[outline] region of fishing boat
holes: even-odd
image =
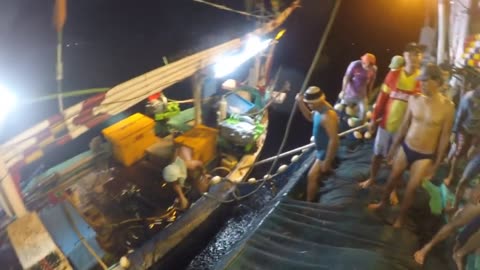
[[[246,229],[229,246],[223,245],[224,251],[215,253],[216,263],[210,262],[207,269],[457,269],[451,258],[454,239],[432,250],[423,266],[414,261],[413,254],[441,228],[446,218],[436,211],[445,207],[452,196],[442,184],[447,173],[445,168],[441,168],[430,182],[426,181],[416,195],[416,200],[409,214],[406,228],[398,230],[392,227],[396,210],[378,215],[367,211],[366,206],[381,191],[378,186],[369,191],[359,189],[357,184],[369,176],[373,144],[370,138],[346,135],[342,140],[338,153],[339,164],[334,173],[326,178],[319,189],[320,199],[316,203],[305,202],[306,172],[315,159],[315,153],[311,150],[304,153],[293,162],[284,174],[272,179],[278,189],[263,207],[254,206],[267,194],[261,193],[243,203],[257,211],[247,214],[245,219],[224,231],[237,231],[236,225]],[[456,84],[469,85],[470,80],[477,80],[480,76],[480,67],[478,59],[480,40],[478,19],[473,18],[480,10],[475,1],[438,1],[438,30],[427,24],[420,32],[420,42],[428,48],[426,54],[428,60],[441,64],[446,62],[452,66],[450,86],[455,88]],[[337,110],[341,118],[341,136],[354,130],[348,120],[355,113]],[[479,269],[479,256],[473,252],[465,262],[465,269]],[[385,167],[381,169],[376,182],[385,183],[391,170]],[[311,144],[281,154],[286,156],[296,154],[311,148]],[[226,242],[225,232],[219,231],[218,241]],[[455,101],[460,92],[446,92]],[[366,130],[357,129],[362,136]],[[431,11],[434,6],[428,6],[427,13]],[[212,247],[223,242],[212,242]]]
[[[194,246],[205,241],[209,231],[222,220],[227,201],[236,195],[238,185],[249,185],[247,179],[252,166],[262,150],[267,134],[269,105],[284,98],[278,86],[278,74],[273,79],[269,76],[274,49],[285,31],[279,27],[299,5],[295,2],[269,21],[262,22],[256,30],[242,37],[194,54],[163,66],[125,82],[64,110],[59,94],[60,114],[38,124],[10,140],[2,145],[1,169],[3,174],[0,200],[4,214],[3,240],[4,254],[16,254],[18,267],[25,269],[86,269],[97,267],[104,269],[141,269],[164,267],[171,269],[178,265],[178,255],[187,256]],[[171,160],[176,144],[193,149],[195,159],[203,161],[212,176],[208,193],[197,193],[194,188],[187,192],[192,205],[187,209],[181,210],[173,204],[176,195],[162,179],[162,170]],[[88,151],[64,161],[51,168],[41,168],[32,175],[25,175],[23,168],[52,155],[62,146],[75,143],[87,135],[90,142]],[[182,101],[168,99],[163,91],[179,82],[193,77],[193,99]],[[57,8],[64,8],[65,1],[57,1]],[[148,99],[146,112],[141,106]]]

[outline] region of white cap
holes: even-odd
[[[167,166],[163,169],[163,177],[165,181],[170,183],[172,182],[179,181],[182,186],[184,182],[187,177],[187,171],[185,163],[181,158],[177,157],[175,161]]]

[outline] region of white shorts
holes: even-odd
[[[389,132],[384,129],[380,127],[378,127],[378,128],[374,144],[374,155],[385,157],[387,157],[388,153],[393,142],[394,136],[394,134]]]

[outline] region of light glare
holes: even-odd
[[[216,78],[220,78],[225,76],[229,74],[239,67],[243,63],[265,49],[269,46],[272,40],[269,39],[262,41],[258,37],[254,36],[248,39],[244,50],[240,54],[236,55],[222,57],[217,63],[214,67],[215,75]]]
[[[16,106],[17,100],[16,96],[14,95],[4,87],[0,85],[0,118],[2,118]]]

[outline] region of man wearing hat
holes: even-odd
[[[185,146],[177,146],[176,152],[174,156],[174,161],[163,169],[163,178],[167,183],[171,183],[174,190],[177,194],[181,209],[185,209],[188,208],[189,202],[184,193],[183,189],[186,179],[190,177],[194,185],[199,192],[203,193],[208,190],[208,185],[207,180],[209,176],[205,172],[204,166],[202,161],[192,159],[192,149]],[[196,172],[201,172],[201,176],[195,178]]]
[[[350,63],[343,79],[342,92],[343,100],[349,105],[356,105],[358,108],[358,112],[357,116],[360,121],[364,121],[367,108],[367,100],[368,94],[372,92],[374,82],[376,78],[377,71],[376,58],[372,53],[367,53],[362,56],[360,60],[357,60]]]
[[[332,162],[334,161],[339,144],[338,129],[338,118],[336,113],[332,106],[325,99],[325,95],[319,87],[311,86],[305,92],[303,96],[298,94],[296,98],[300,111],[308,121],[313,122],[313,134],[316,151],[316,159],[308,174],[307,191],[307,201],[314,201],[318,191],[318,183],[323,175],[331,171],[332,167]]]
[[[423,67],[420,76],[416,79],[421,82],[421,94],[410,96],[403,121],[388,155],[388,159],[393,159],[393,166],[388,181],[387,186],[380,203],[369,205],[369,209],[377,209],[383,207],[387,204],[390,194],[402,180],[402,175],[406,169],[410,169],[410,177],[402,203],[399,215],[393,226],[397,228],[404,226],[407,211],[413,203],[416,190],[424,180],[431,180],[444,157],[448,146],[450,134],[454,119],[454,104],[440,92],[443,81],[442,73],[437,65],[430,63]]]
[[[391,71],[399,70],[401,68],[405,65],[405,61],[403,57],[400,55],[397,55],[393,56],[389,65],[390,66],[388,66]]]
[[[419,68],[422,58],[423,46],[415,43],[408,43],[404,49],[403,58],[404,65],[398,69],[396,64],[393,69],[388,73],[378,95],[369,128],[370,133],[373,134],[378,127],[377,133],[375,138],[373,156],[370,171],[370,178],[360,183],[360,188],[367,188],[375,183],[382,162],[387,155],[393,141],[395,134],[399,128],[405,114],[406,109],[409,96],[420,92],[419,88],[420,86],[416,79],[420,72]],[[396,193],[394,191],[392,198],[392,202],[397,203]]]

